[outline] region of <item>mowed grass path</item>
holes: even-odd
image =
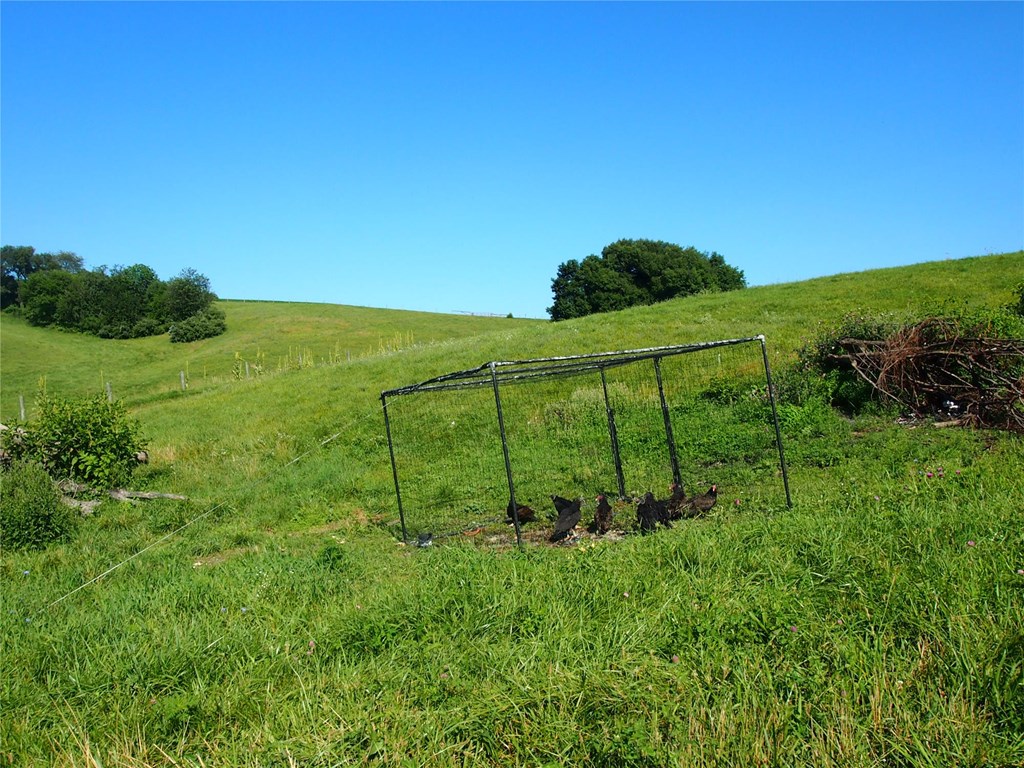
[[[492,332],[237,382],[232,378],[182,396],[142,399],[133,408],[151,442],[153,460],[137,478],[137,487],[188,493],[192,502],[106,503],[82,524],[75,541],[37,553],[2,553],[2,657],[8,673],[0,684],[0,759],[16,765],[778,765],[1020,765],[1024,759],[1024,530],[1024,447],[1019,437],[928,426],[902,427],[883,414],[848,421],[833,413],[790,435],[794,509],[722,502],[708,519],[651,536],[578,547],[493,551],[459,538],[425,549],[404,546],[393,537],[394,499],[378,395],[381,390],[492,360],[628,348],[766,333],[776,368],[819,326],[853,310],[922,313],[953,299],[979,308],[1005,304],[1024,264],[1021,253],[844,276],[686,299],[567,323],[498,323]],[[9,341],[5,319],[3,361],[22,350]]]

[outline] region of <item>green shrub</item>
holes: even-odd
[[[779,405],[802,406],[813,401],[831,402],[835,384],[834,377],[809,369],[805,364],[799,362],[781,368],[773,373],[774,394]]]
[[[893,316],[871,316],[852,313],[842,318],[836,325],[821,332],[817,338],[804,346],[798,352],[797,377],[802,373],[807,379],[806,389],[801,394],[806,397],[813,390],[814,396],[824,396],[829,404],[848,414],[861,413],[867,406],[879,402],[874,387],[860,376],[843,357],[841,342],[846,339],[857,339],[869,341],[884,341],[910,322],[907,318],[902,321]],[[800,391],[800,386],[794,386],[795,393]],[[790,386],[794,385],[796,380],[790,380]]]
[[[1010,312],[1020,317],[1024,317],[1024,282],[1020,282],[1013,291],[1013,299],[1007,307]]]
[[[169,332],[171,342],[178,343],[195,341],[220,335],[226,331],[226,321],[224,312],[217,308],[211,307],[184,320],[170,325]]]
[[[996,307],[977,307],[969,305],[961,299],[946,299],[935,307],[929,314],[952,322],[966,336],[1006,339],[1017,339],[1024,338],[1024,283],[1020,283],[1013,292],[1013,300],[1007,305]]]
[[[132,326],[124,322],[113,322],[108,324],[101,326],[97,332],[97,336],[104,339],[125,339],[132,338]]]
[[[7,449],[13,458],[37,461],[53,479],[69,479],[96,487],[111,488],[126,485],[138,463],[137,454],[145,448],[137,421],[129,418],[121,402],[108,402],[103,394],[88,398],[70,399],[42,396],[37,401],[39,415],[35,420],[11,432],[20,439],[7,438]]]
[[[9,470],[0,474],[0,543],[3,547],[12,549],[41,548],[52,542],[64,540],[72,536],[77,518],[73,509],[61,501],[61,496],[50,477],[42,467],[35,463],[18,461],[14,463]]]
[[[144,317],[136,322],[132,329],[132,336],[135,338],[141,338],[150,336],[159,335],[166,332],[166,327],[157,320],[150,317]]]

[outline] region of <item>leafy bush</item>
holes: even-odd
[[[166,327],[154,318],[149,317],[145,317],[136,322],[132,330],[132,338],[140,338],[162,334],[166,331]]]
[[[1017,300],[1024,302],[1024,283],[1020,283],[1014,291],[1014,301],[1004,306],[979,308],[968,305],[961,299],[947,299],[929,312],[931,316],[942,318],[954,323],[965,333],[981,337],[1005,339],[1024,338],[1024,305],[1018,305]]]
[[[834,326],[826,329],[815,339],[802,347],[798,352],[797,374],[790,374],[799,377],[800,373],[811,379],[817,379],[804,394],[814,391],[816,396],[824,396],[828,403],[846,413],[859,413],[869,404],[876,401],[873,387],[856,373],[843,357],[842,341],[846,339],[857,339],[882,342],[893,334],[902,326],[894,316],[872,316],[849,313]],[[791,394],[795,394],[800,388],[795,386]],[[791,379],[789,383],[792,388],[796,381]]]
[[[69,538],[74,531],[76,520],[74,510],[62,502],[60,494],[46,471],[37,464],[29,462],[15,462],[9,470],[0,474],[0,545],[10,549],[43,548],[49,543]]]
[[[121,402],[108,402],[103,394],[89,398],[71,399],[43,396],[37,400],[38,418],[11,433],[19,439],[7,438],[7,448],[13,458],[37,461],[53,479],[69,479],[96,487],[111,488],[126,484],[137,465],[137,453],[145,448],[137,421],[129,418]]]
[[[175,343],[195,341],[220,335],[226,331],[226,321],[224,311],[211,307],[184,320],[171,325],[169,329],[170,340]]]
[[[96,334],[99,337],[105,339],[125,339],[132,338],[132,328],[129,324],[121,322],[113,322],[99,328]]]
[[[773,382],[776,399],[780,406],[786,404],[798,407],[816,401],[831,403],[835,382],[834,377],[810,370],[802,361],[783,367],[773,372]]]
[[[1020,317],[1024,317],[1024,282],[1020,282],[1014,290],[1014,300],[1006,307],[1010,312]]]

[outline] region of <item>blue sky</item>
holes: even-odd
[[[165,280],[190,266],[207,275],[219,296],[545,317],[557,266],[622,238],[649,238],[721,253],[753,286],[870,268],[1014,250],[1024,247],[1024,3],[51,3],[3,2],[0,8],[0,233],[3,243],[77,252],[90,267],[147,263]]]

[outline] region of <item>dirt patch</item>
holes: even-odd
[[[193,568],[209,567],[218,565],[226,561],[245,554],[260,552],[259,546],[248,546],[246,547],[239,547],[214,553],[194,559],[193,564]]]
[[[523,524],[521,530],[524,545],[560,548],[570,548],[583,544],[591,544],[600,541],[620,541],[630,534],[622,529],[614,529],[603,535],[591,534],[582,525],[563,540],[553,543],[549,540],[554,526],[554,521]],[[493,523],[457,531],[435,534],[430,544],[443,546],[447,543],[455,541],[469,541],[478,546],[493,549],[499,549],[517,546],[515,531],[513,526],[501,523]],[[417,543],[415,538],[409,542],[409,547],[415,547]]]

